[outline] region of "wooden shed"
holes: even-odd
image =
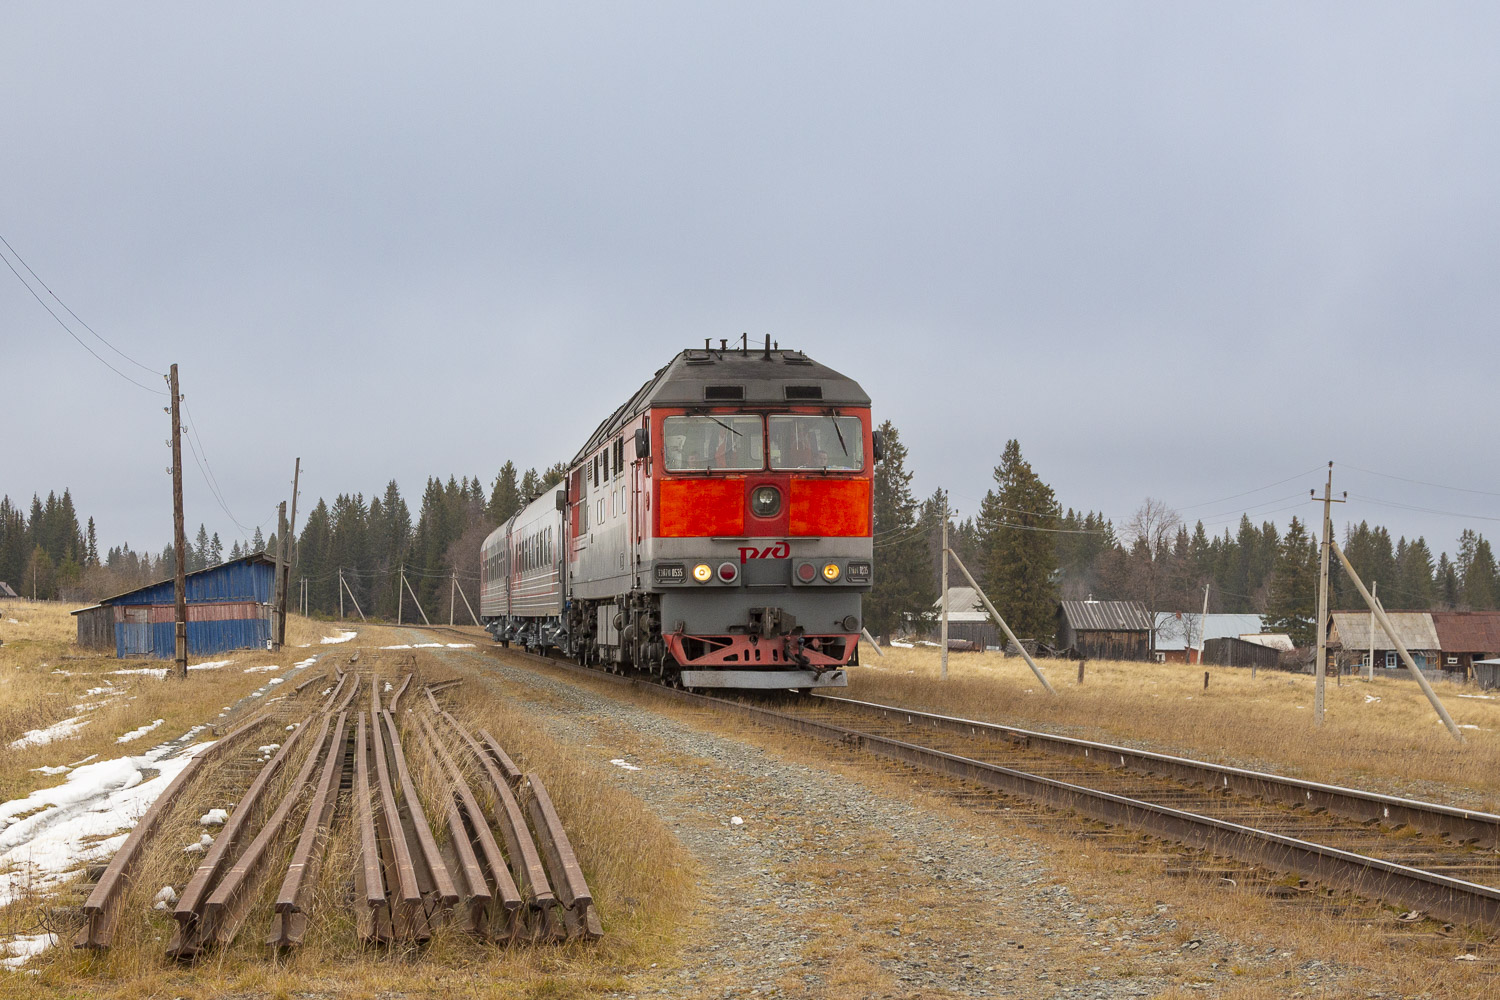
[[[1151,655],[1152,620],[1141,601],[1099,601],[1091,599],[1083,601],[1062,601],[1057,611],[1057,648],[1064,650],[1071,649],[1088,659],[1147,660]]]
[[[1467,675],[1474,663],[1500,657],[1500,611],[1430,612],[1441,648],[1441,666],[1446,670],[1462,672]]]
[[[950,587],[948,593],[949,600],[948,609],[949,624],[948,633],[950,640],[967,641],[976,649],[999,648],[1002,644],[999,628],[991,619],[974,588],[965,586],[961,587]],[[941,597],[932,604],[936,615],[941,613]]]
[[[0,581],[0,600],[7,599],[18,599],[19,595],[4,581]]]
[[[115,623],[114,609],[100,603],[71,612],[77,623],[77,643],[81,648],[113,651],[116,646]]]
[[[1204,663],[1212,665],[1269,669],[1278,667],[1282,651],[1275,647],[1234,636],[1223,636],[1205,640]]]
[[[186,574],[187,642],[189,656],[263,646],[270,638],[270,610],[275,562],[262,552]],[[109,615],[110,641],[118,657],[148,657],[171,658],[175,655],[175,626],[174,581],[170,579],[101,601],[100,608]],[[85,629],[91,633],[104,627],[93,620],[94,608],[77,612],[80,644],[85,644]]]

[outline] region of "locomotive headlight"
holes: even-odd
[[[830,582],[835,582],[840,578],[841,570],[837,563],[828,563],[823,567],[822,572],[824,579]]]
[[[706,583],[713,577],[713,570],[709,565],[700,563],[693,568],[693,578],[700,583]]]
[[[752,492],[750,505],[753,514],[758,517],[765,518],[773,517],[780,512],[781,504],[781,493],[775,486],[759,486]]]

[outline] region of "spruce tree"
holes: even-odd
[[[993,470],[997,488],[987,491],[979,512],[978,527],[985,557],[981,570],[975,570],[995,606],[1018,637],[1049,640],[1054,636],[1057,595],[1054,575],[1058,563],[1054,530],[1061,516],[1053,490],[1037,476],[1022,456],[1018,441],[1013,439],[1006,444],[1000,465]]]
[[[508,520],[521,506],[517,471],[513,462],[508,459],[501,468],[494,481],[487,508],[487,513],[491,521],[498,525]]]
[[[254,530],[250,546],[250,552],[253,554],[267,551],[267,545],[260,526],[257,526]]]
[[[96,530],[94,519],[91,515],[87,523],[86,558],[86,566],[98,566],[100,562],[98,552]]]
[[[1318,544],[1309,535],[1299,519],[1294,515],[1280,544],[1270,584],[1266,624],[1269,630],[1287,633],[1298,647],[1313,643],[1316,632],[1316,610],[1318,579]]]
[[[200,523],[195,543],[187,554],[188,571],[195,571],[207,568],[210,551],[210,540],[205,525]]]
[[[1463,601],[1469,610],[1483,611],[1500,609],[1500,578],[1491,546],[1485,536],[1466,530],[1468,547],[1461,557]]]
[[[917,504],[911,492],[912,473],[905,468],[907,450],[893,424],[886,420],[879,429],[884,441],[884,457],[874,470],[873,495],[875,559],[873,588],[864,603],[865,625],[872,634],[889,637],[897,633],[904,621],[917,619],[928,610],[931,600],[928,585],[932,566],[927,544],[919,525]]]
[[[217,565],[223,562],[223,548],[222,543],[216,531],[215,531],[209,541],[207,563],[209,565]]]

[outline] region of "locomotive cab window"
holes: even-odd
[[[770,453],[770,468],[774,470],[807,469],[859,471],[864,465],[863,430],[859,418],[846,416],[833,417],[817,415],[772,415],[767,418]]]
[[[764,434],[760,416],[732,415],[710,416],[671,416],[664,421],[664,437],[666,469],[670,472],[730,470],[758,470],[764,468]]]

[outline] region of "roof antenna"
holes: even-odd
[[[742,356],[748,356],[748,332],[742,332]]]
[[[766,334],[765,340],[764,359],[767,360],[771,360],[772,354],[771,356],[772,345],[770,334]]]

